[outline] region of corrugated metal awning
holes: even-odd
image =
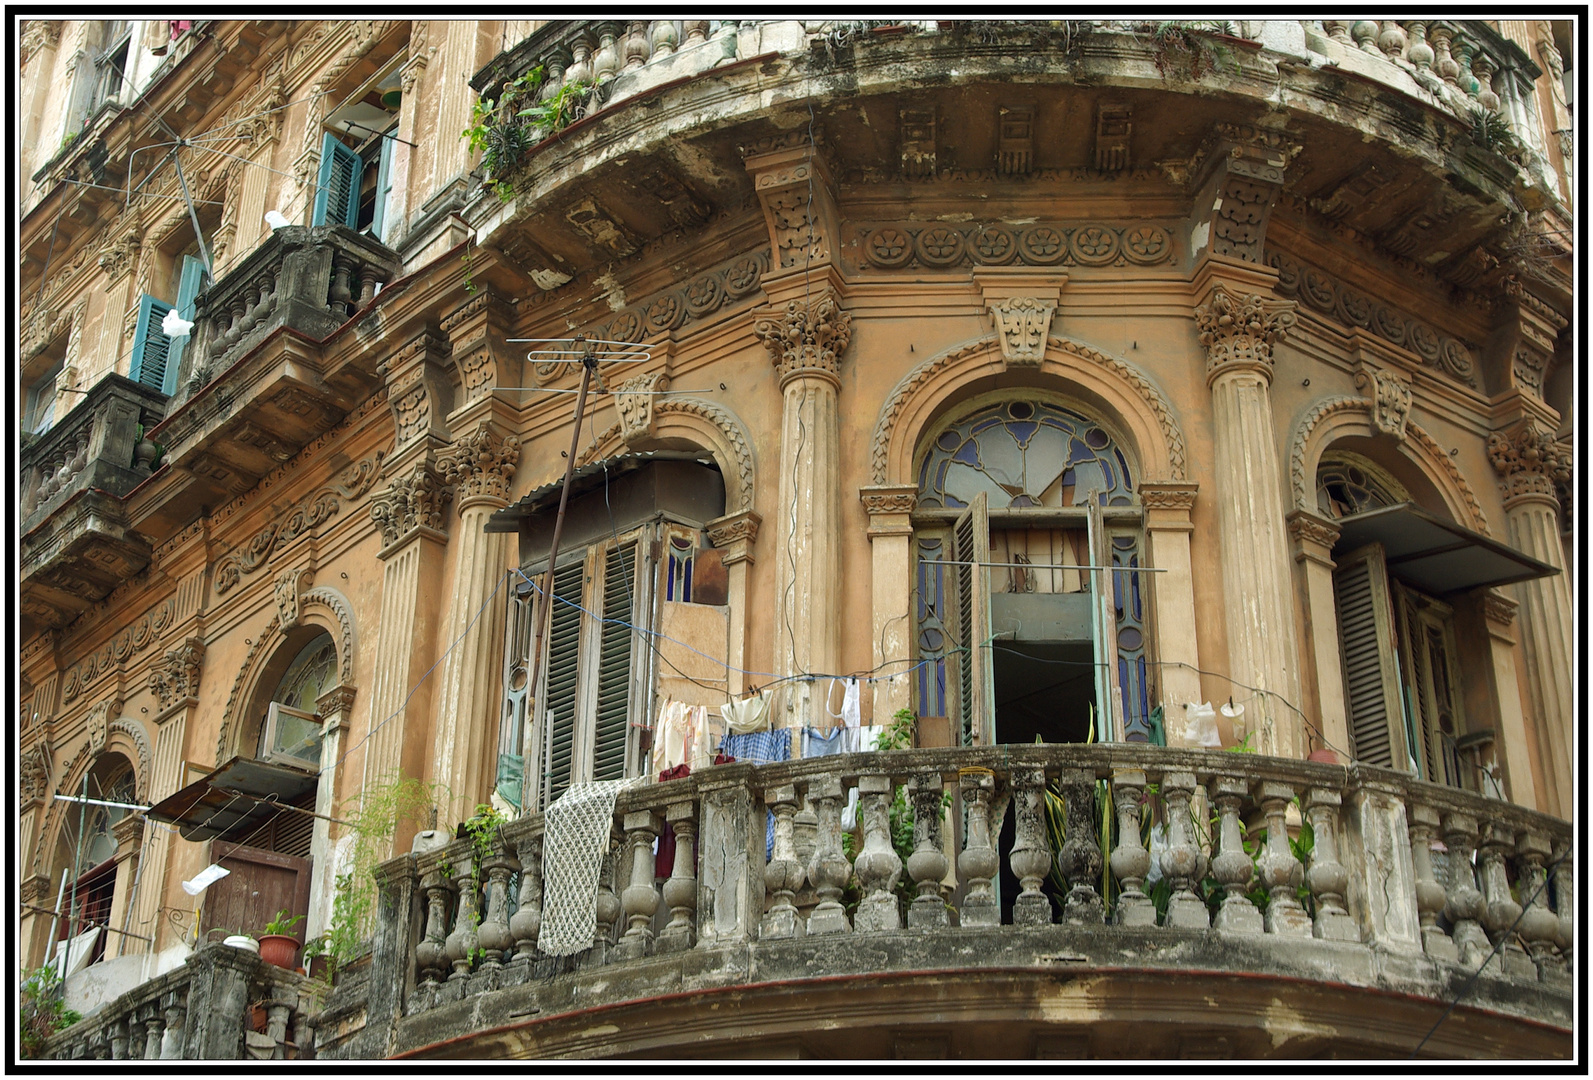
[[[251,831],[292,802],[316,787],[317,774],[239,756],[151,807],[146,816],[154,820],[176,824],[183,839],[198,841],[225,836],[239,829]]]
[[[571,475],[571,498],[601,486],[606,479],[611,480],[635,471],[654,461],[690,461],[716,468],[712,455],[703,450],[660,450],[628,453],[593,462],[575,469]],[[493,513],[484,527],[483,532],[516,532],[524,519],[556,509],[563,484],[563,476],[530,492],[515,503]]]
[[[1335,521],[1342,533],[1333,550],[1338,556],[1373,542],[1382,544],[1390,575],[1424,592],[1439,595],[1555,575],[1559,570],[1490,538],[1439,517],[1408,502],[1359,513]]]

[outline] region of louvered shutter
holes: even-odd
[[[141,297],[134,338],[129,378],[157,391],[164,391],[172,341],[162,330],[162,321],[173,306],[146,294]]]
[[[1405,738],[1395,628],[1382,546],[1374,543],[1339,560],[1333,577],[1345,686],[1345,699],[1355,759],[1363,763],[1404,770],[1408,767],[1409,756]]]
[[[546,757],[546,787],[548,804],[557,799],[573,780],[574,741],[580,670],[581,608],[585,560],[578,560],[554,572],[553,600],[549,629],[543,715],[547,734]]]
[[[205,277],[204,264],[199,258],[184,255],[176,307],[179,317],[189,321],[194,321],[196,297],[203,288]],[[190,337],[168,338],[170,343],[162,391],[170,395],[175,389],[182,356]]]
[[[592,779],[596,781],[620,779],[625,775],[632,657],[632,598],[635,582],[635,545],[626,546],[609,550],[605,559],[602,612],[604,621],[601,628]]]
[[[988,745],[994,741],[993,669],[991,663],[989,581],[989,526],[986,494],[981,492],[954,524],[952,537],[953,585],[957,633],[956,649],[950,654],[950,682],[955,691],[963,745]]]
[[[357,154],[328,132],[324,135],[312,225],[344,224],[351,228],[357,225],[359,194],[363,163]]]
[[[394,148],[394,138],[384,136],[381,143],[371,234],[377,240],[385,243],[387,239],[387,205],[392,186],[391,165]]]
[[[535,593],[524,596],[510,596],[507,607],[503,683],[503,695],[500,712],[499,753],[517,754],[522,752],[529,672],[529,660],[533,637],[533,620],[536,604]]]

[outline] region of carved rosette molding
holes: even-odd
[[[1371,417],[1375,429],[1401,442],[1405,440],[1407,424],[1412,404],[1412,389],[1409,382],[1390,372],[1361,368],[1354,375],[1356,386],[1364,390],[1370,389]]]
[[[442,532],[446,529],[446,508],[453,498],[453,490],[445,485],[430,461],[423,460],[416,463],[408,473],[395,480],[391,486],[371,498],[370,512],[381,533],[383,548],[389,548],[419,526]]]
[[[753,498],[754,470],[749,438],[743,425],[731,412],[716,403],[701,399],[681,397],[665,399],[653,406],[655,429],[660,416],[671,414],[687,414],[697,416],[719,429],[730,448],[730,464],[736,469],[740,492],[737,501],[737,512],[750,512]],[[586,465],[617,452],[617,445],[621,440],[621,425],[616,423],[599,435],[577,458],[577,467]]]
[[[852,315],[841,308],[834,294],[827,290],[808,301],[790,300],[782,313],[758,318],[753,329],[775,364],[782,386],[795,376],[820,375],[838,382],[841,357],[850,341]]]
[[[1009,365],[1036,367],[1042,362],[1052,320],[1057,306],[1056,301],[1024,296],[1007,298],[988,306],[1002,351]]]
[[[1372,301],[1319,270],[1302,264],[1278,252],[1271,252],[1267,263],[1279,271],[1279,277],[1275,289],[1280,295],[1297,299],[1308,308],[1327,316],[1344,326],[1366,329],[1383,339],[1414,354],[1422,365],[1436,368],[1472,388],[1478,387],[1473,349],[1455,338],[1439,334],[1426,324],[1406,317],[1386,305]]]
[[[131,625],[125,628],[93,654],[68,669],[62,681],[62,703],[71,701],[98,679],[123,663],[129,656],[148,647],[172,622],[176,614],[175,598],[169,598],[146,612]]]
[[[444,483],[455,488],[462,511],[467,504],[483,499],[507,502],[511,483],[520,455],[520,440],[512,434],[498,437],[487,422],[483,420],[474,433],[461,438],[452,448],[438,456],[437,467]]]
[[[948,370],[995,347],[991,339],[981,339],[942,355],[925,361],[906,375],[896,386],[882,408],[874,430],[871,452],[871,481],[876,486],[888,484],[890,445],[899,416],[907,401],[924,386]],[[1181,482],[1187,479],[1185,442],[1169,401],[1159,388],[1134,366],[1091,347],[1067,338],[1050,337],[1047,348],[1059,349],[1105,368],[1131,388],[1155,415],[1166,445],[1172,479]]]
[[[716,548],[724,551],[723,563],[728,566],[744,561],[752,563],[752,551],[763,519],[754,511],[748,509],[707,522],[706,531],[710,543]]]
[[[1262,374],[1270,381],[1273,361],[1272,344],[1283,337],[1295,321],[1292,302],[1267,302],[1254,293],[1232,294],[1220,285],[1212,291],[1209,301],[1194,310],[1201,343],[1206,347],[1208,353],[1207,382],[1219,374],[1235,367],[1244,367]]]
[[[148,687],[156,696],[159,706],[163,710],[184,699],[197,696],[201,668],[206,649],[202,640],[192,636],[175,648],[165,653],[150,669],[148,675]]]
[[[1171,230],[1152,224],[1115,225],[1106,223],[1048,224],[1017,228],[1000,225],[911,225],[903,223],[864,227],[853,240],[865,264],[880,269],[920,268],[939,269],[962,266],[994,266],[1012,264],[1036,266],[1150,266],[1174,262],[1175,248]]]
[[[656,432],[655,409],[655,395],[668,389],[669,377],[665,372],[649,372],[616,385],[614,392],[615,402],[618,413],[621,438],[627,445],[632,446],[643,440],[653,438]]]
[[[1495,432],[1489,435],[1489,458],[1499,477],[1501,490],[1508,504],[1519,498],[1540,497],[1557,502],[1556,483],[1569,480],[1570,467],[1553,435],[1529,418],[1508,432]]]

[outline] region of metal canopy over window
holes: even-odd
[[[1341,555],[1375,542],[1383,546],[1389,575],[1428,594],[1441,595],[1484,587],[1507,584],[1557,574],[1559,570],[1478,533],[1442,519],[1408,502],[1340,518],[1335,524],[1342,530],[1334,552]]]
[[[230,760],[214,771],[156,804],[145,815],[151,819],[176,824],[185,840],[201,841],[236,833],[242,836],[256,829],[270,817],[314,788],[317,782],[316,774],[239,756]]]

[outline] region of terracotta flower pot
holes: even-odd
[[[276,966],[292,970],[295,966],[296,955],[299,948],[299,942],[291,936],[283,935],[262,934],[259,938],[260,955],[263,960]]]

